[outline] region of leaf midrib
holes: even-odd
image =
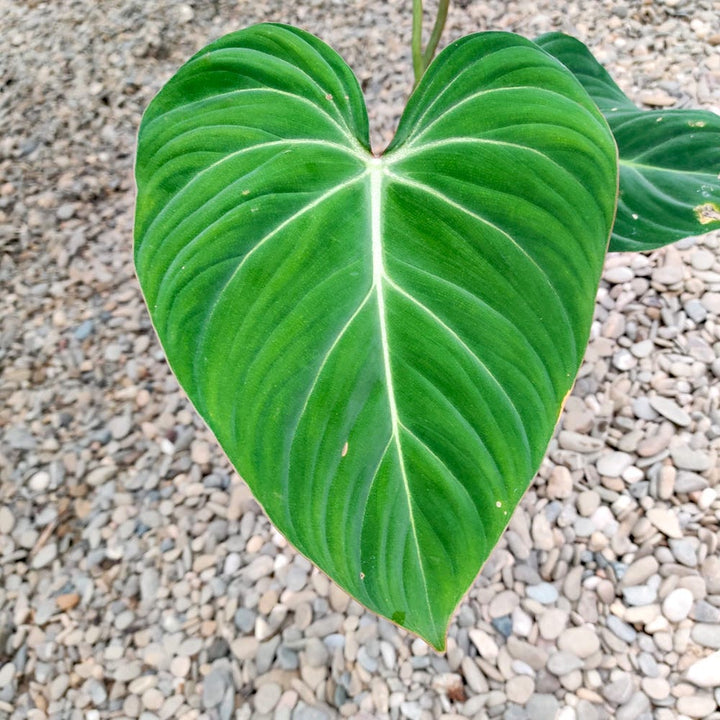
[[[370,180],[370,201],[371,241],[373,276],[373,286],[377,292],[379,324],[384,370],[391,424],[391,440],[395,445],[406,499],[411,530],[419,567],[429,619],[434,623],[432,610],[428,592],[428,584],[422,559],[414,513],[400,436],[401,423],[399,419],[394,388],[387,328],[387,315],[385,304],[384,282],[388,280],[385,270],[383,257],[382,226],[382,188],[385,162],[380,158],[373,158],[368,161]]]

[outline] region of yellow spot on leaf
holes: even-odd
[[[246,195],[250,194],[250,190],[246,189],[242,191],[242,195],[244,196],[248,196]]]
[[[345,443],[342,449],[341,456],[341,457],[345,457],[347,455],[348,449],[348,442],[345,442]]]
[[[720,208],[717,204],[708,202],[694,208],[694,212],[698,221],[703,225],[715,222],[720,222]]]
[[[696,128],[701,128],[705,127],[706,123],[703,121],[690,121],[688,124],[689,127]]]

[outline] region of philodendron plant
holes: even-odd
[[[720,118],[710,112],[690,110],[642,112],[623,94],[581,42],[555,32],[532,41],[504,32],[477,33],[452,43],[430,64],[444,16],[437,21],[431,45],[420,48],[417,0],[413,49],[417,82],[390,146],[378,157],[370,149],[366,108],[358,82],[344,61],[321,40],[295,27],[259,24],[218,39],[188,61],[152,101],[143,118],[138,141],[135,264],[156,331],[178,380],[272,521],[293,545],[363,605],[443,649],[449,619],[496,543],[537,470],[584,354],[606,250],[649,250],[720,226]]]

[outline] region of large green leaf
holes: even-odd
[[[531,42],[507,33],[480,34],[455,42],[432,65],[410,101],[391,148],[380,159],[370,153],[365,105],[355,77],[334,51],[309,34],[283,25],[259,25],[224,37],[191,59],[157,96],[145,114],[139,135],[135,258],[138,275],[156,330],[180,383],[276,526],[297,548],[363,604],[443,648],[449,618],[495,544],[539,464],[583,355],[614,211],[617,164],[613,139],[600,113],[570,71]]]
[[[708,111],[690,109],[647,111],[640,110],[624,94],[583,43],[572,37],[559,33],[549,33],[537,39],[537,43],[567,66],[584,86],[607,119],[618,146],[620,159],[620,190],[616,220],[609,250],[650,250],[692,235],[697,235],[720,228],[720,116]]]

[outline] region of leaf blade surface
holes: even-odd
[[[614,210],[616,153],[606,123],[580,85],[562,65],[525,39],[505,33],[478,34],[452,45],[432,64],[410,102],[391,146],[381,159],[370,154],[364,101],[350,70],[330,48],[300,30],[262,24],[220,39],[185,65],[150,106],[139,135],[135,260],[140,282],[158,334],[179,381],[275,525],[303,553],[363,604],[443,648],[449,618],[499,537],[538,466],[582,357]]]
[[[570,69],[587,90],[607,119],[618,146],[620,158],[620,191],[617,215],[610,246],[610,251],[642,251],[651,250],[692,235],[698,235],[720,228],[720,116],[708,111],[695,109],[641,110],[628,99],[583,43],[572,37],[559,33],[548,33],[535,41]]]

